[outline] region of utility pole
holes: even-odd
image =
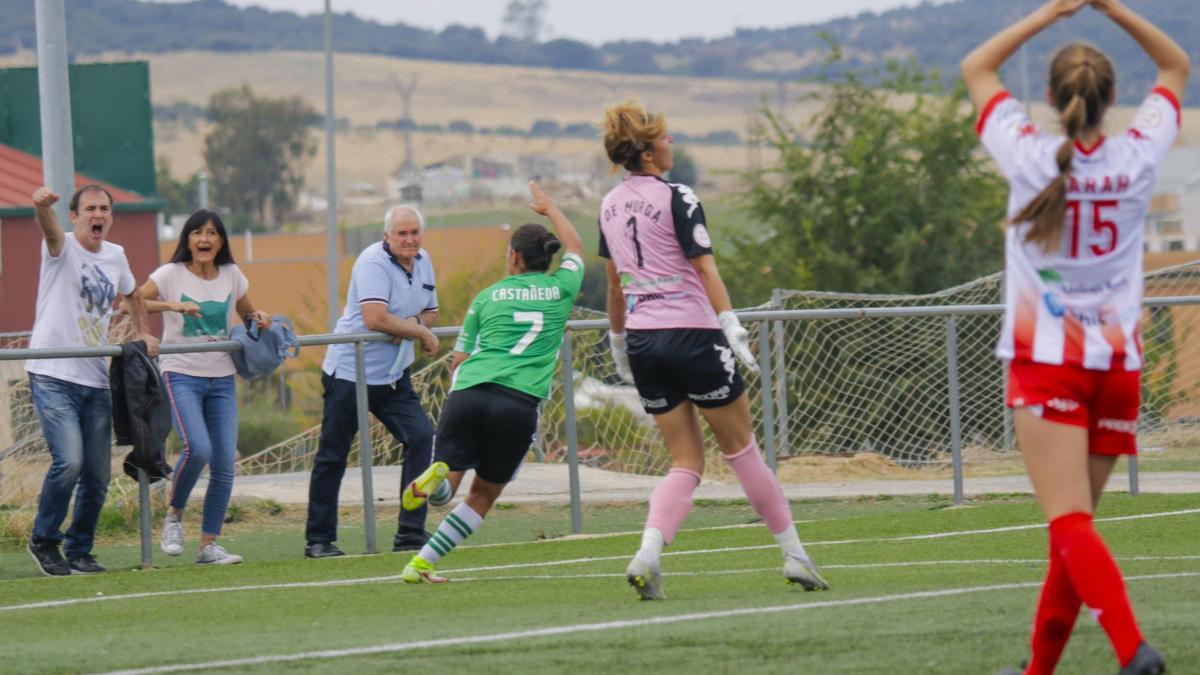
[[[36,0],[36,29],[41,139],[44,183],[62,198],[53,207],[60,223],[68,226],[68,199],[75,190],[73,140],[65,17],[65,0]]]
[[[407,84],[402,84],[398,77],[392,76],[396,87],[402,98],[404,119],[408,121],[410,126],[406,127],[404,131],[405,143],[405,158],[402,170],[404,183],[411,184],[416,181],[417,175],[415,167],[413,143],[413,130],[410,125],[415,125],[412,115],[411,103],[420,76],[413,76]]]
[[[331,0],[325,0],[324,33],[326,92],[327,181],[327,284],[328,306],[328,326],[331,333],[335,327],[339,314],[339,269],[340,257],[338,256],[335,142],[333,43]]]

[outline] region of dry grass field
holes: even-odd
[[[337,135],[338,184],[368,183],[383,189],[403,161],[403,135],[393,130],[375,130],[376,122],[401,118],[404,106],[396,83],[420,78],[411,113],[418,124],[444,124],[462,119],[478,127],[510,126],[527,130],[535,119],[550,119],[563,124],[598,121],[604,104],[632,96],[667,114],[672,129],[698,135],[727,128],[744,137],[765,96],[776,106],[780,94],[774,82],[766,81],[637,75],[427,61],[358,54],[339,54],[336,59],[336,117],[348,119],[352,128]],[[217,90],[246,84],[262,96],[301,96],[318,111],[324,111],[323,56],[318,52],[213,53],[208,51],[143,55],[110,55],[96,60],[147,59],[151,64],[152,100],[161,107],[185,101],[202,107]],[[585,161],[603,162],[602,149],[596,140],[510,137],[415,132],[415,161],[425,165],[461,155],[553,154]],[[177,178],[201,169],[205,127],[161,124],[156,127],[156,153],[168,159]],[[712,188],[724,191],[737,186],[734,176],[720,172],[746,168],[749,154],[745,147],[694,144],[689,147]],[[793,83],[785,88],[787,117],[798,122],[809,118],[819,104],[807,98],[814,86]],[[324,194],[326,178],[323,142],[306,175],[313,193]],[[1180,144],[1200,144],[1200,117],[1186,114]],[[1123,107],[1110,115],[1110,129],[1122,129],[1134,111]],[[31,53],[0,59],[0,66],[32,65]],[[1033,113],[1041,123],[1054,124],[1047,106],[1036,105]]]

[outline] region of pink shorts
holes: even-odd
[[[1089,454],[1124,455],[1136,454],[1137,421],[1140,403],[1140,371],[1101,371],[1066,365],[1051,365],[1025,361],[1013,361],[1010,365],[1006,405],[1011,408],[1025,407],[1047,421],[1082,427],[1088,430]]]

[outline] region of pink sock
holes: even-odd
[[[701,481],[701,475],[689,469],[679,468],[672,468],[652,493],[649,506],[649,513],[646,523],[646,529],[655,528],[662,533],[663,543],[669,544],[692,508],[692,494]]]
[[[752,506],[763,519],[772,534],[779,534],[794,526],[792,515],[786,498],[781,489],[775,476],[762,459],[756,442],[752,439],[748,446],[734,455],[725,455],[724,459],[734,471]]]

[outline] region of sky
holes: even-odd
[[[551,37],[574,39],[594,44],[623,39],[646,39],[658,42],[672,42],[684,37],[719,37],[731,34],[735,28],[780,27],[822,22],[834,18],[919,4],[918,0],[603,0],[547,0]],[[352,12],[362,17],[388,23],[400,22],[439,30],[454,23],[483,28],[491,38],[496,36],[507,0],[331,0],[335,12]],[[240,6],[257,6],[273,10],[284,10],[307,14],[323,12],[324,0],[226,0]],[[178,2],[184,0],[152,0]]]

